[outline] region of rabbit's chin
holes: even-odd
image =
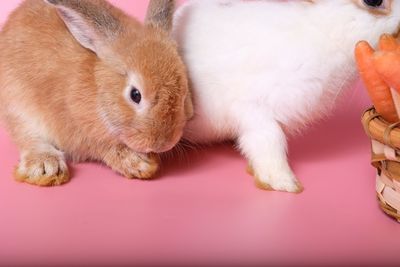
[[[168,141],[164,142],[161,143],[156,141],[144,139],[134,138],[129,138],[123,137],[119,139],[127,146],[134,151],[138,152],[139,153],[163,153],[168,151],[172,149],[179,141],[179,140],[180,139],[167,142]]]

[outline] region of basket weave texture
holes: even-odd
[[[371,139],[371,145],[372,155],[371,164],[377,169],[376,186],[377,195],[380,206],[384,212],[395,219],[400,223],[400,127],[400,123],[390,124],[385,121],[376,111],[374,108],[370,108],[363,114],[362,121],[365,131]]]

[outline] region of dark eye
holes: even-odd
[[[364,2],[367,6],[374,7],[378,7],[382,6],[383,2],[383,0],[364,0]]]
[[[133,102],[137,103],[138,104],[140,103],[142,98],[141,94],[139,90],[133,87],[132,88],[130,94],[130,96]]]

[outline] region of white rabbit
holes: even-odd
[[[186,127],[185,139],[195,143],[208,143],[231,139],[236,139],[241,151],[249,161],[249,165],[261,188],[292,192],[302,192],[302,186],[296,179],[287,161],[287,150],[286,133],[298,131],[312,121],[328,112],[341,90],[350,86],[357,76],[353,56],[354,47],[358,40],[363,39],[375,44],[382,33],[398,33],[400,20],[400,1],[345,0],[292,1],[264,0],[193,0],[188,2],[179,9],[174,21],[174,36],[177,40],[180,52],[188,68],[191,86],[194,95],[195,117]]]

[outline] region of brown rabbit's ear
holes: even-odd
[[[167,32],[171,32],[172,26],[173,16],[175,8],[175,0],[150,0],[145,21],[145,24],[162,29]]]
[[[191,120],[193,118],[194,114],[194,109],[192,97],[189,90],[189,92],[185,100],[184,106],[185,110],[185,113],[187,120]]]
[[[44,1],[54,6],[62,19],[71,33],[80,44],[84,47],[91,50],[101,57],[106,44],[116,38],[116,37],[121,30],[121,24],[117,17],[117,10],[107,2],[103,0],[79,1],[81,0],[46,0]]]

